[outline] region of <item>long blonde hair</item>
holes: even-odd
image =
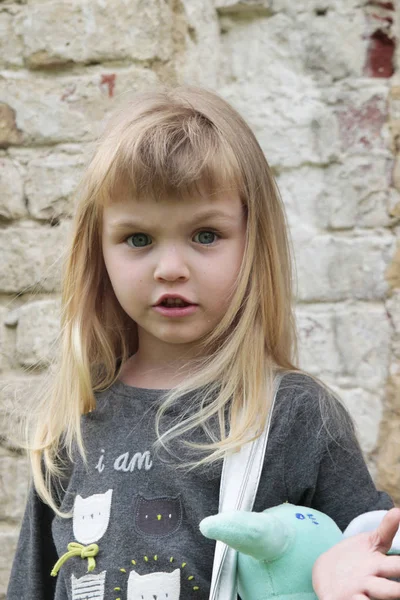
[[[70,457],[75,446],[85,459],[80,417],[96,407],[95,393],[111,386],[118,378],[125,363],[136,350],[136,327],[117,302],[105,267],[101,244],[103,207],[123,189],[135,197],[164,199],[196,193],[201,187],[211,194],[228,189],[238,191],[247,214],[246,246],[236,288],[229,309],[215,330],[202,342],[203,358],[194,363],[190,377],[168,393],[159,410],[156,424],[160,444],[168,445],[171,439],[199,426],[208,431],[210,440],[197,464],[213,462],[259,434],[267,419],[271,399],[273,374],[276,369],[295,370],[296,342],[292,305],[292,270],[285,213],[273,176],[261,149],[249,127],[230,105],[214,93],[198,88],[183,87],[145,92],[137,95],[111,121],[102,136],[79,189],[75,220],[63,276],[61,329],[59,354],[52,368],[47,389],[42,390],[30,443],[34,482],[39,495],[60,514],[51,493],[51,479],[62,472],[60,460],[63,453]],[[160,423],[167,408],[176,403],[188,392],[194,392],[195,401],[166,432],[160,434]],[[214,417],[220,422],[218,436],[208,425]]]

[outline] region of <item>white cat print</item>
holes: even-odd
[[[84,499],[80,495],[76,495],[73,512],[73,529],[75,540],[83,544],[90,544],[99,541],[106,531],[109,523],[110,517],[112,494],[113,490],[109,489],[108,491],[102,494],[96,494]]]
[[[127,600],[179,600],[180,596],[180,569],[175,569],[172,573],[162,572],[157,572],[144,575],[140,575],[134,570],[130,572],[128,582]]]

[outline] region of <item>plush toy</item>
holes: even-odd
[[[361,533],[373,531],[378,528],[387,511],[388,510],[377,510],[361,514],[350,522],[343,534],[343,538],[347,538]],[[388,554],[400,554],[400,527],[392,542],[392,544]]]
[[[262,513],[248,512],[225,512],[203,519],[200,524],[200,530],[206,537],[224,542],[238,551],[238,592],[242,600],[317,600],[312,585],[312,568],[318,556],[343,539],[343,534],[331,518],[316,510],[288,503],[268,509]]]

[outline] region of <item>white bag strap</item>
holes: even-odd
[[[274,385],[273,398],[266,427],[260,436],[255,440],[244,445],[239,452],[228,455],[224,460],[221,477],[219,506],[219,512],[233,511],[238,510],[251,511],[253,507],[263,466],[272,415],[277,393],[283,374],[276,374],[274,378]],[[237,583],[236,579],[237,551],[217,540],[215,550],[211,586],[209,600],[237,600]]]

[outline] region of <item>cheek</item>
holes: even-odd
[[[132,260],[129,260],[123,252],[115,250],[115,251],[104,252],[104,260],[110,279],[116,286],[127,285],[129,281],[133,281],[139,272],[138,265],[134,265]]]
[[[115,275],[113,284],[121,298],[125,298],[129,299],[136,298],[139,300],[148,298],[149,292],[149,286],[144,276],[136,270],[125,271],[121,271]]]
[[[233,259],[232,255],[228,258],[222,264],[213,266],[213,275],[211,278],[209,272],[206,276],[206,283],[207,287],[210,287],[211,279],[212,296],[221,304],[225,306],[229,303],[230,299],[236,288],[238,275],[240,270],[241,262],[241,255],[238,254],[237,261]]]
[[[241,244],[237,244],[225,257],[223,261],[223,266],[220,270],[221,283],[225,286],[230,286],[235,285],[241,266],[243,258],[244,249]]]
[[[118,300],[123,304],[125,300],[131,300],[133,295],[136,297],[145,297],[147,288],[145,274],[145,270],[137,264],[133,265],[132,261],[125,260],[123,256],[111,253],[104,255],[104,261],[114,292]]]

